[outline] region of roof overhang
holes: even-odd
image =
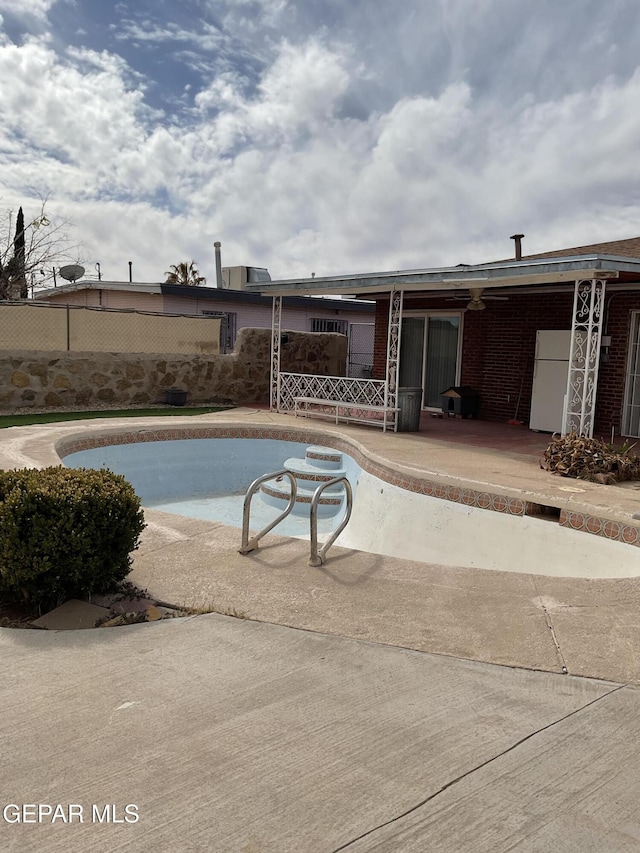
[[[527,286],[565,282],[572,282],[583,279],[617,279],[621,272],[636,274],[640,282],[640,259],[600,255],[524,260],[469,266],[374,273],[332,277],[282,280],[265,283],[248,284],[246,290],[272,296],[297,295],[338,295],[387,293],[394,290],[417,292],[467,290],[471,288],[493,288]]]
[[[75,282],[61,285],[38,292],[38,299],[46,299],[57,294],[64,293],[79,292],[89,290],[108,290],[134,292],[144,294],[161,294],[162,283],[149,283],[85,280]]]

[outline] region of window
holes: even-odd
[[[227,353],[232,352],[235,344],[237,329],[237,314],[234,312],[204,311],[201,313],[206,316],[220,318],[222,321],[220,325],[220,353]]]
[[[311,332],[326,332],[348,335],[348,321],[344,319],[336,319],[314,318],[311,321]]]

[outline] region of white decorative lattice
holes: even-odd
[[[271,368],[270,379],[270,409],[275,412],[280,410],[279,398],[280,394],[279,390],[280,386],[280,359],[281,337],[281,318],[282,296],[273,296],[272,316]]]
[[[578,280],[575,286],[571,343],[569,361],[568,384],[563,423],[563,435],[572,432],[589,437],[593,437],[597,385],[605,291],[605,280]]]
[[[278,412],[294,411],[296,397],[304,397],[341,402],[350,406],[385,406],[385,381],[352,378],[291,373],[280,373],[280,394]]]
[[[388,332],[385,399],[385,407],[395,411],[397,404],[397,386],[399,365],[401,334],[401,325],[403,302],[403,291],[393,291],[390,298]],[[393,424],[395,430],[397,426],[397,412],[393,413]]]

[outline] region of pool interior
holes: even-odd
[[[162,441],[114,445],[71,453],[63,459],[65,466],[77,468],[106,468],[125,477],[132,484],[144,507],[204,520],[217,521],[236,528],[242,527],[244,497],[251,482],[265,474],[281,470],[287,464],[299,461],[304,466],[309,444],[271,439],[206,438]],[[286,505],[286,501],[274,500],[258,492],[251,502],[250,529],[255,532],[265,527],[279,515]],[[309,538],[309,503],[297,503],[295,510],[273,531],[283,535]],[[335,530],[344,514],[343,502],[327,516],[327,509],[321,506],[318,518],[318,534],[321,539]],[[341,453],[341,466],[355,490],[361,470],[351,457]],[[306,483],[299,487],[299,495],[309,497],[318,483]]]

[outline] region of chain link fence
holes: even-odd
[[[67,305],[53,305],[42,301],[0,301],[0,350],[7,351],[15,350],[168,354],[218,354],[226,348],[221,346],[221,337],[226,336],[222,318],[202,315],[177,315],[126,309],[112,309]]]

